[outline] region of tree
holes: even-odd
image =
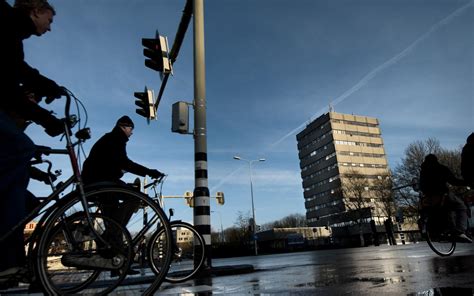
[[[360,241],[360,245],[364,246],[365,244],[363,232],[363,224],[366,217],[367,210],[370,206],[366,199],[370,198],[368,190],[370,185],[367,177],[356,170],[349,170],[345,175],[342,184],[342,188],[344,199],[345,204],[348,209],[347,213],[349,218],[358,226]]]
[[[242,243],[247,245],[249,242],[251,237],[250,224],[251,218],[249,212],[245,213],[239,211],[237,213],[237,217],[233,227],[225,229],[224,233],[225,241],[230,243],[237,242]]]
[[[392,191],[393,185],[392,179],[390,174],[383,174],[373,181],[371,189],[380,205],[379,209],[381,210],[382,214],[390,219],[394,216],[396,211],[395,204],[394,196]]]
[[[292,214],[285,217],[279,220],[263,224],[262,226],[262,230],[269,230],[275,228],[285,228],[302,227],[306,227],[307,225],[306,216],[301,214],[296,213],[298,214]]]

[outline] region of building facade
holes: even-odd
[[[386,218],[393,215],[393,210],[390,196],[390,176],[378,120],[370,117],[329,112],[309,123],[304,130],[297,134],[297,138],[303,189],[304,193],[307,223],[311,227],[324,226],[334,228],[348,228],[359,223],[360,230],[360,220],[367,223],[374,219],[376,226],[381,226]]]

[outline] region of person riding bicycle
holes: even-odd
[[[132,161],[128,158],[126,150],[126,145],[129,139],[133,135],[134,124],[128,116],[121,116],[117,121],[112,131],[101,137],[93,146],[88,156],[83,165],[82,177],[85,185],[98,182],[113,182],[125,184],[121,179],[125,172],[128,172],[136,175],[143,176],[147,175],[153,178],[159,178],[165,175],[155,169],[150,169]]]
[[[474,133],[471,133],[468,137],[464,146],[462,150],[461,157],[461,172],[463,179],[467,182],[469,187],[471,187],[471,189],[474,189]]]
[[[127,155],[126,149],[126,145],[133,132],[134,124],[128,116],[123,116],[117,120],[115,127],[111,131],[100,138],[93,146],[88,156],[83,165],[82,177],[85,185],[88,185],[99,182],[112,182],[127,185],[121,179],[125,172],[129,172],[141,176],[149,176],[153,178],[159,178],[165,175],[158,170],[147,168],[130,160]],[[100,207],[104,214],[118,222],[123,226],[126,226],[129,220],[139,205],[130,203],[124,204],[120,204],[112,199],[106,203],[102,201]],[[132,269],[129,274],[135,273]],[[117,242],[121,239],[117,237]]]
[[[26,216],[26,202],[27,188],[29,180],[29,162],[35,151],[35,146],[31,139],[16,124],[15,117],[19,116],[26,120],[30,120],[44,127],[46,132],[51,136],[57,136],[63,132],[64,123],[52,115],[46,110],[30,100],[23,90],[27,89],[38,97],[48,97],[48,101],[62,96],[64,90],[53,81],[41,75],[39,71],[29,66],[24,59],[23,41],[33,35],[40,36],[50,30],[55,12],[54,8],[45,0],[16,0],[13,8],[4,0],[0,4],[0,34],[3,40],[0,57],[1,61],[1,77],[0,88],[2,92],[0,102],[0,236],[5,234]],[[0,243],[0,278],[4,279],[16,274],[22,277],[27,271],[25,267],[25,255],[23,243],[23,231],[19,230]]]
[[[430,209],[436,207],[445,207],[455,213],[455,221],[448,221],[452,225],[448,225],[460,242],[473,242],[470,238],[466,236],[465,232],[467,227],[467,220],[466,207],[463,201],[458,197],[449,191],[448,183],[454,186],[463,186],[466,184],[463,180],[456,178],[449,168],[439,163],[437,158],[433,153],[426,156],[424,161],[421,166],[420,177],[420,189],[424,196],[421,202],[423,209]]]

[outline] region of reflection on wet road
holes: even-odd
[[[239,275],[215,277],[202,280],[198,282],[189,281],[178,286],[163,285],[160,294],[183,294],[191,295],[201,292],[216,294],[243,294],[270,295],[274,294],[323,295],[448,295],[435,293],[435,289],[453,287],[458,288],[456,294],[472,295],[472,289],[474,285],[474,244],[459,244],[453,256],[443,258],[434,254],[425,243],[412,245],[372,247],[349,249],[331,250],[224,259],[213,259],[213,266],[223,265],[228,266],[243,264],[249,264],[254,266],[255,272]]]

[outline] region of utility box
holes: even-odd
[[[188,103],[180,101],[181,102],[177,102],[172,105],[172,132],[184,134],[188,134],[189,132],[189,112]]]

